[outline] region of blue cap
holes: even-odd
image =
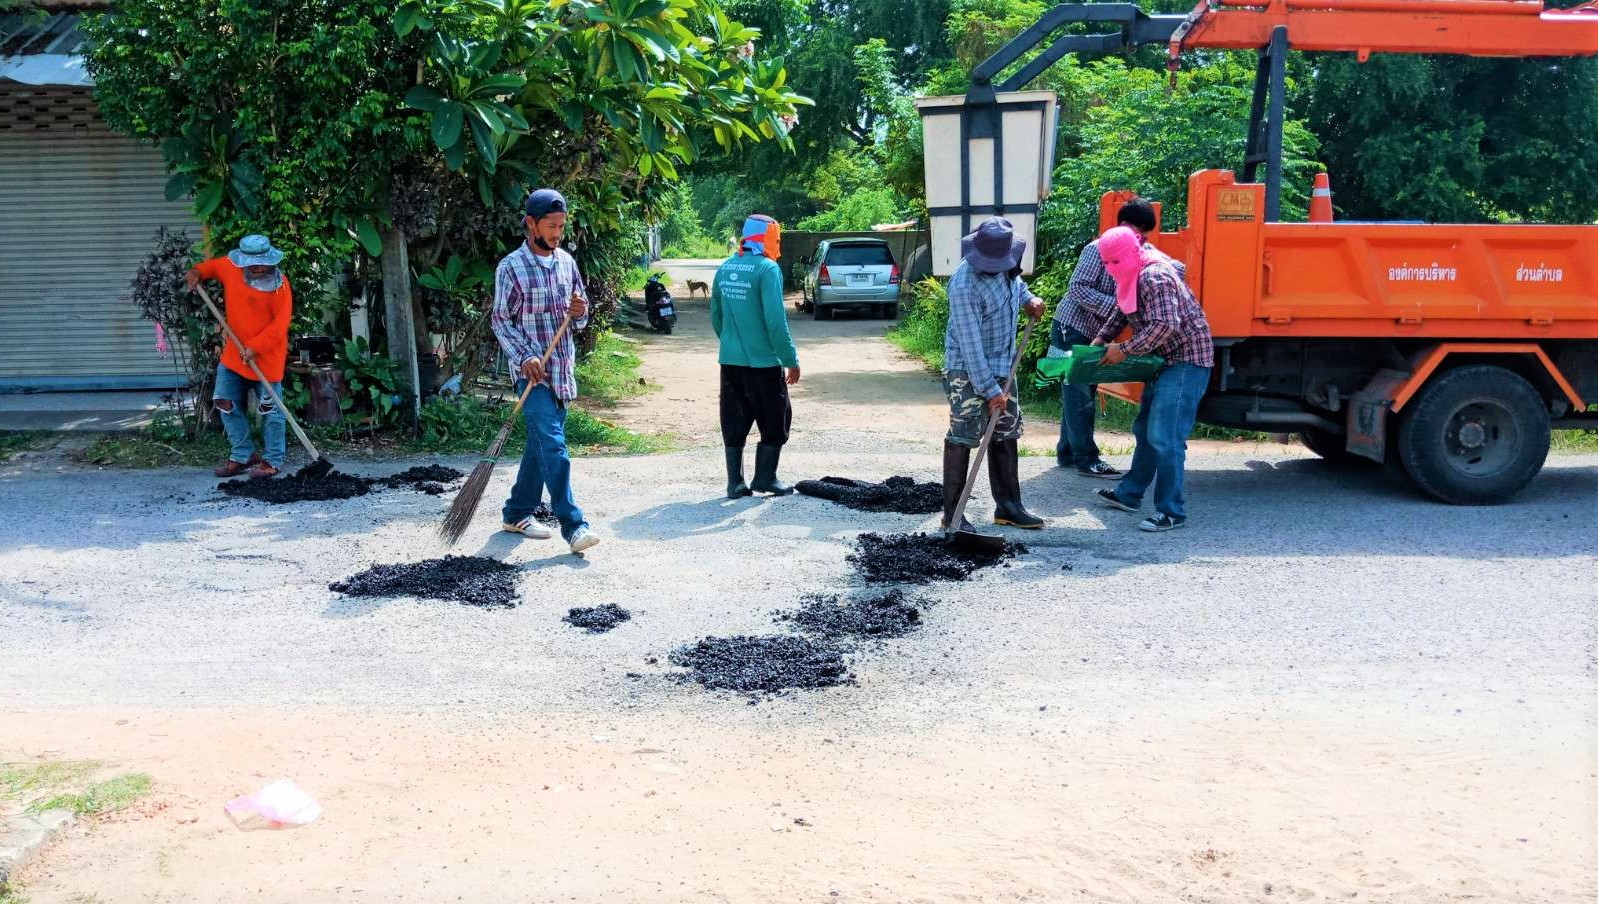
[[[565,199],[559,192],[552,189],[544,188],[532,192],[528,197],[525,203],[525,211],[526,215],[536,220],[541,218],[550,213],[567,213],[567,204]]]

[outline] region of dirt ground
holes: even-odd
[[[270,506],[221,496],[201,469],[133,473],[87,469],[35,452],[0,467],[0,762],[87,758],[154,777],[154,793],[130,812],[74,829],[20,877],[30,904],[265,901],[766,902],[1565,902],[1598,900],[1598,694],[1592,576],[1598,572],[1598,456],[1558,456],[1514,505],[1467,510],[1426,503],[1390,472],[1332,469],[1281,446],[1196,448],[1190,462],[1188,529],[1150,537],[1128,516],[1089,505],[1094,482],[1032,457],[1021,461],[1026,502],[1050,521],[1013,565],[922,590],[932,602],[919,632],[852,652],[855,685],[754,702],[668,681],[667,653],[704,636],[779,632],[772,615],[810,593],[862,591],[844,558],[859,532],[929,530],[937,517],[866,514],[808,498],[725,500],[703,301],[687,303],[679,335],[643,338],[648,373],[665,388],[618,413],[629,426],[669,429],[694,447],[664,456],[578,459],[577,498],[606,542],[583,559],[494,531],[515,464],[501,467],[459,552],[494,556],[521,568],[519,605],[498,611],[421,599],[346,599],[326,586],[370,566],[439,556],[435,530],[450,499],[396,491],[337,502]],[[937,479],[943,416],[934,379],[880,340],[887,322],[795,319],[804,368],[785,476]],[[280,777],[298,781],[326,807],[309,827],[243,833],[223,816],[222,804]],[[615,602],[634,618],[600,636],[561,623],[568,607]],[[339,463],[376,477],[423,461]],[[980,522],[991,508],[984,485],[972,505]]]
[[[801,352],[802,381],[791,389],[797,433],[820,434],[841,430],[873,430],[900,439],[935,442],[948,423],[939,380],[921,364],[880,339],[892,326],[891,320],[846,316],[840,320],[818,321],[795,310],[797,294],[788,299],[790,329]],[[689,301],[685,283],[671,286],[680,318],[671,336],[642,332],[628,333],[644,345],[644,376],[664,389],[623,403],[614,413],[616,421],[634,430],[672,434],[688,446],[719,445],[717,341],[709,322],[708,303],[702,296]]]

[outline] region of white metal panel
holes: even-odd
[[[157,352],[154,327],[126,301],[134,271],[152,249],[158,226],[186,228],[198,239],[199,228],[190,218],[187,202],[166,202],[163,192],[167,176],[159,150],[113,133],[99,118],[89,90],[0,84],[0,390],[165,387],[175,383],[173,361]]]
[[[960,262],[960,237],[994,210],[995,186],[994,171],[995,141],[991,138],[968,137],[963,143],[959,111],[967,105],[965,96],[923,97],[916,101],[923,125],[925,176],[930,221],[932,273],[949,276]],[[1058,109],[1057,94],[1045,91],[997,93],[1003,139],[1003,215],[1013,223],[1016,235],[1028,243],[1022,264],[1023,272],[1032,272],[1036,258],[1036,206],[1048,195],[1051,183]]]

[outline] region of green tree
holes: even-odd
[[[515,242],[515,206],[533,183],[558,184],[573,201],[572,234],[601,315],[613,299],[641,221],[653,216],[679,168],[711,148],[721,152],[762,141],[785,146],[796,109],[808,101],[790,89],[782,62],[752,52],[758,33],[727,17],[715,0],[356,0],[205,0],[184,6],[157,0],[128,0],[85,20],[97,97],[110,123],[128,134],[159,141],[174,175],[168,191],[175,197],[191,193],[214,250],[260,230],[295,251],[288,267],[303,295],[329,283],[358,247],[372,258],[397,245],[424,272],[460,254],[468,265],[492,260]]]
[[[1307,60],[1298,104],[1321,137],[1340,215],[1351,218],[1475,222],[1509,220],[1586,223],[1598,218],[1598,101],[1598,59],[1537,59],[1512,60],[1430,56],[1380,55],[1361,65],[1349,55],[1317,55]]]

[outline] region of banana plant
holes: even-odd
[[[246,213],[254,213],[258,207],[258,194],[264,182],[262,171],[242,157],[247,144],[244,134],[233,127],[219,127],[207,122],[196,120],[187,124],[179,137],[168,138],[161,142],[162,152],[172,173],[165,187],[165,198],[174,201],[193,195],[195,216],[202,221],[211,216],[229,195]]]
[[[405,99],[407,106],[430,114],[430,134],[451,169],[458,170],[465,165],[468,135],[484,170],[493,173],[500,157],[500,141],[510,132],[528,130],[528,124],[523,115],[500,98],[514,96],[526,86],[526,77],[518,73],[494,71],[500,60],[501,46],[490,43],[473,44],[435,32],[429,60],[442,76],[440,85],[418,85],[409,91]]]

